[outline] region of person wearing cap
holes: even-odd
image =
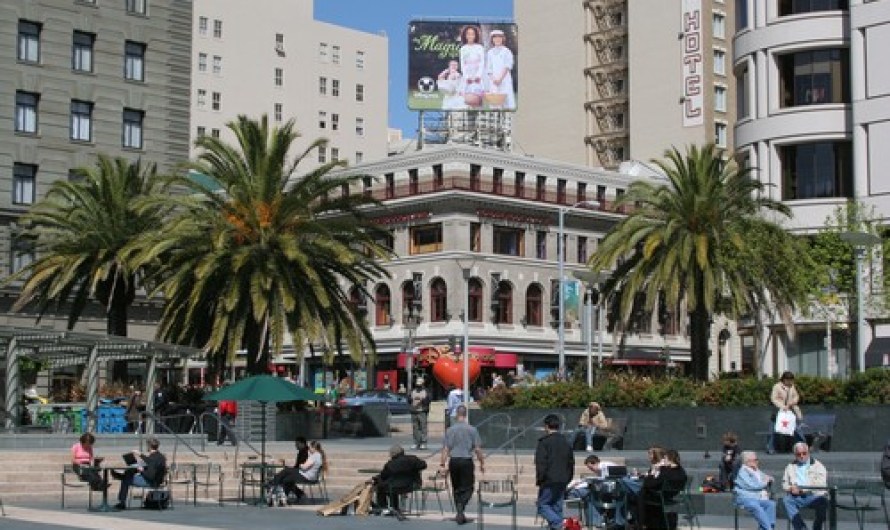
[[[506,41],[505,33],[498,28],[489,32],[489,42],[490,46],[487,51],[485,64],[487,77],[487,93],[504,95],[503,102],[491,106],[509,110],[515,109],[515,96],[513,88],[513,82],[512,71],[514,67],[514,57],[512,51],[505,45]]]
[[[425,382],[424,378],[420,377],[416,381],[416,383],[410,394],[409,399],[410,411],[412,422],[413,437],[415,444],[413,449],[426,449],[430,400],[429,392],[424,387]]]
[[[611,422],[605,415],[601,406],[596,402],[590,402],[588,407],[582,413],[578,423],[579,429],[584,431],[586,440],[586,451],[589,452],[593,451],[592,439],[594,435],[598,433],[607,438],[602,449],[607,450],[614,446],[622,437],[611,428]]]
[[[388,507],[397,518],[404,521],[404,516],[401,512],[399,506],[399,499],[400,495],[413,491],[422,485],[421,471],[427,468],[427,463],[414,455],[407,455],[402,447],[397,444],[389,449],[390,459],[384,466],[380,474],[374,477],[378,507],[384,508]]]
[[[799,427],[802,417],[802,413],[799,405],[800,395],[794,383],[794,374],[790,371],[786,371],[781,374],[779,381],[772,388],[770,398],[773,405],[777,408],[777,412],[789,410],[793,412],[797,420],[797,425],[794,430],[794,435],[797,441],[806,441],[799,431]],[[775,454],[775,415],[767,443],[767,450],[768,454]]]

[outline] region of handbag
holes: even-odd
[[[796,427],[796,422],[797,420],[795,414],[789,410],[783,410],[777,412],[774,429],[776,433],[790,436],[794,434]]]

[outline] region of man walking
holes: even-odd
[[[220,421],[218,428],[217,445],[222,445],[228,436],[232,445],[238,445],[234,434],[233,427],[237,418],[238,410],[237,402],[232,400],[224,400],[219,402],[218,406],[218,410]]]
[[[454,502],[456,510],[455,520],[460,526],[468,522],[465,514],[466,507],[472,496],[475,482],[473,456],[474,452],[479,462],[480,471],[484,474],[484,455],[481,448],[481,438],[477,430],[467,422],[467,407],[459,404],[456,408],[455,422],[447,430],[445,434],[441,459],[441,468],[446,468],[446,462],[452,486]]]
[[[453,384],[449,384],[449,391],[446,398],[445,419],[445,428],[447,429],[455,420],[457,407],[463,403],[463,390]]]
[[[535,454],[536,484],[539,488],[537,507],[538,512],[547,522],[551,530],[563,530],[563,505],[567,484],[571,481],[574,471],[574,459],[572,447],[563,435],[559,433],[560,421],[558,416],[551,414],[545,417],[544,422],[546,433],[538,442]]]
[[[430,400],[429,393],[424,387],[425,380],[420,376],[410,394],[410,410],[412,422],[413,436],[415,442],[414,449],[426,449],[427,439],[427,431]]]

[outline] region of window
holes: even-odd
[[[714,73],[720,75],[725,75],[726,69],[726,51],[718,49],[714,49],[713,53],[714,59]]]
[[[70,107],[71,118],[70,125],[70,138],[73,140],[90,142],[92,139],[91,135],[92,129],[92,119],[93,103],[79,100],[72,100]]]
[[[136,81],[144,81],[145,64],[145,57],[146,45],[142,43],[127,41],[125,44],[125,67],[124,69],[125,79]],[[206,55],[205,57],[205,70],[206,68]]]
[[[362,163],[363,159],[363,152],[359,151],[355,152],[354,160],[356,164]]]
[[[557,179],[557,203],[561,204],[565,204],[566,200],[566,195],[567,181],[564,179]]]
[[[222,37],[222,33],[223,21],[219,20],[214,20],[214,24],[213,35],[216,38],[220,38]]]
[[[364,100],[364,85],[362,84],[356,84],[355,89],[355,98],[357,102],[363,102]]]
[[[204,16],[200,16],[202,17],[199,17],[199,34],[202,36],[206,36],[208,31],[208,18]]]
[[[73,35],[72,50],[72,69],[76,71],[88,72],[92,72],[93,68],[93,51],[95,38],[94,34],[78,31],[74,31]]]
[[[714,12],[712,18],[712,29],[714,38],[723,39],[725,38],[726,31],[725,30],[725,15],[722,13]]]
[[[337,79],[332,79],[332,83],[331,88],[332,96],[337,97],[339,97],[340,93],[340,81]]]
[[[198,72],[207,72],[207,59],[208,57],[206,53],[199,53],[198,58]]]
[[[849,56],[848,49],[832,49],[810,50],[782,55],[778,58],[781,107],[850,102],[849,87]]]
[[[477,222],[470,222],[470,250],[473,252],[481,252],[481,223]]]
[[[358,117],[355,121],[355,132],[357,136],[364,136],[364,119],[360,117]]]
[[[749,117],[748,86],[748,70],[746,65],[744,65],[735,73],[736,83],[736,103],[737,119],[741,119]]]
[[[13,204],[25,205],[34,203],[36,182],[37,165],[15,163],[13,166],[13,192],[12,200]]]
[[[442,225],[438,223],[436,224],[424,225],[410,228],[409,253],[413,255],[442,251],[443,238]]]
[[[415,168],[410,168],[408,174],[409,172],[409,194],[416,195],[419,191],[419,171]]]
[[[221,72],[221,60],[222,60],[221,56],[215,55],[213,57],[213,70],[212,70],[214,74],[220,74]]]
[[[719,147],[727,147],[727,124],[719,122],[715,122],[715,129],[714,127],[715,134],[714,143]]]
[[[748,0],[735,0],[735,10],[736,30],[740,31],[748,27]]]
[[[434,189],[437,190],[444,188],[444,173],[442,164],[435,164],[432,166],[433,174],[433,179]]]
[[[526,305],[525,324],[539,327],[543,325],[543,311],[542,313],[543,289],[539,284],[532,284],[527,288],[526,295]]]
[[[18,21],[18,52],[17,56],[19,61],[35,63],[39,62],[40,58],[40,38],[42,25],[38,23],[21,20]]]
[[[524,191],[525,173],[516,171],[514,177],[515,197],[524,197]]]
[[[281,68],[275,68],[274,71],[274,84],[279,87],[283,86],[283,69]]]
[[[506,281],[501,281],[495,286],[495,291],[493,294],[493,298],[496,303],[494,307],[494,320],[496,324],[512,324],[513,321],[512,316],[513,289],[511,284]]]
[[[538,175],[536,181],[536,199],[540,201],[545,200],[546,190],[546,181],[547,177],[542,175]]]
[[[212,128],[211,131],[211,137],[214,138],[220,138],[220,129],[216,128]]]
[[[601,205],[605,205],[606,201],[606,186],[602,185],[597,185],[596,195],[596,199]]]
[[[807,199],[829,197],[852,197],[853,183],[853,171],[851,141],[827,141],[784,146],[778,149],[782,171],[783,200]]]
[[[319,94],[322,95],[327,95],[327,78],[325,77],[319,77]]]
[[[388,173],[384,175],[385,179],[385,198],[390,199],[395,197],[395,181],[393,173]]]
[[[206,89],[197,89],[197,104],[198,108],[203,108],[206,104],[206,96],[207,92]]]
[[[318,114],[318,127],[321,129],[325,129],[327,125],[327,112],[325,111],[319,111]]]
[[[578,182],[577,184],[576,202],[583,202],[587,200],[587,183],[582,182]]]
[[[283,105],[280,103],[275,103],[274,106],[274,120],[277,122],[281,122],[283,119]]]
[[[726,112],[727,108],[727,91],[726,87],[722,86],[714,86],[714,107],[716,111],[721,112]]]
[[[197,137],[202,137],[206,135],[206,127],[204,126],[198,126],[197,129]]]
[[[14,236],[11,240],[10,247],[11,256],[10,257],[10,273],[15,273],[20,271],[32,263],[36,259],[36,255],[33,240]]]
[[[328,62],[328,44],[323,42],[319,43],[319,60],[322,62]]]
[[[391,325],[391,297],[389,288],[386,285],[380,284],[375,291],[375,319],[376,325],[381,326]]]
[[[837,10],[848,11],[848,0],[778,0],[778,16],[787,16],[791,15],[822,11]]]
[[[323,164],[327,162],[327,151],[326,147],[322,145],[323,146],[319,146],[318,151],[318,163]]]
[[[332,113],[331,118],[331,129],[335,131],[340,129],[339,128],[339,114],[337,113]]]
[[[335,64],[340,64],[340,46],[336,45],[332,45],[332,63]]]
[[[280,33],[276,33],[275,40],[275,49],[279,54],[283,54],[285,50],[284,47],[284,35]]]
[[[449,316],[447,306],[447,286],[442,278],[435,278],[430,286],[430,297],[431,321],[436,322],[443,322],[448,320]]]
[[[21,91],[17,91],[16,94],[15,132],[23,133],[36,134],[38,126],[38,112],[39,94],[35,93]]]
[[[524,256],[524,230],[518,228],[501,226],[493,226],[493,233],[492,252],[498,254],[514,256]]]
[[[468,320],[472,322],[481,322],[483,313],[483,289],[481,281],[477,278],[470,278],[468,281],[468,307],[469,313]]]
[[[221,93],[219,92],[213,92],[212,95],[212,110],[216,110],[216,111],[220,110],[221,106]]]
[[[481,166],[477,164],[470,164],[470,189],[474,191],[479,191],[481,188]]]
[[[355,57],[356,61],[355,60],[356,68],[359,69],[364,69],[365,57],[364,51],[358,50]]]
[[[126,8],[128,13],[135,14],[145,15],[147,12],[147,0],[126,0]]]
[[[536,252],[536,259],[547,260],[547,231],[536,231],[536,240],[535,244]]]
[[[577,242],[577,261],[579,264],[583,264],[587,263],[588,257],[588,238],[583,236],[579,236]]]
[[[331,160],[334,161],[338,161],[339,159],[339,148],[333,147],[331,147]]]
[[[503,168],[499,168],[495,167],[492,174],[492,192],[499,195],[503,193]]]
[[[141,149],[143,145],[143,128],[144,112],[140,110],[130,109],[124,109],[123,114],[123,147],[137,149]]]

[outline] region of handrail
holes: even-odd
[[[502,449],[506,452],[507,451],[506,444],[509,443],[512,450],[514,463],[514,478],[517,482],[521,471],[518,459],[518,454],[516,450],[515,443],[512,443],[512,438],[511,440],[492,450],[486,454],[486,457],[495,451]],[[492,420],[501,416],[505,416],[507,419],[506,432],[508,437],[512,429],[512,418],[507,412],[499,412],[488,417],[478,424],[476,426],[477,429]]]
[[[147,419],[153,421],[156,428],[159,426],[168,434],[172,434],[175,441],[172,456],[171,463],[175,464],[178,445],[181,443],[191,451],[196,457],[210,459],[209,455],[198,452],[192,445],[177,433],[170,429],[163,421],[159,421],[157,417],[152,412],[144,411],[139,414],[142,421]],[[139,439],[139,446],[141,452],[144,446],[145,433],[141,432],[144,429],[137,429],[137,435]]]
[[[529,431],[542,425],[545,418],[551,414],[555,414],[561,418],[561,424],[563,427],[566,425],[564,416],[560,413],[548,413],[537,419],[521,430],[515,435],[510,438],[494,449],[492,449],[492,452],[503,448],[508,444],[512,444],[515,449],[515,440],[525,435]]]
[[[261,452],[244,437],[236,437],[233,428],[226,422],[224,422],[219,414],[210,410],[199,415],[198,420],[198,424],[199,434],[205,435],[204,428],[204,418],[208,416],[214,418],[218,427],[225,428],[229,438],[239,441],[235,444],[233,464],[233,472],[238,473],[238,463],[240,450],[242,443],[250,449],[258,456],[261,456]]]

